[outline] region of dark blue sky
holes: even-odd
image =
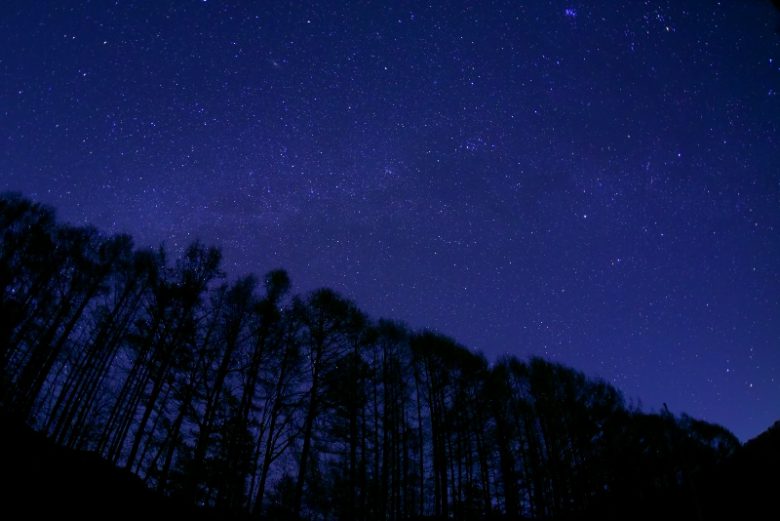
[[[780,13],[767,1],[670,1],[300,2],[146,1],[40,2],[25,0],[0,3],[0,190],[15,190],[56,207],[65,220],[133,234],[141,245],[164,243],[176,251],[195,238],[221,246],[231,275],[286,267],[298,292],[327,285],[356,300],[368,312],[439,330],[488,355],[542,355],[606,379],[652,411],[662,406],[724,424],[745,440],[780,418],[780,37]]]

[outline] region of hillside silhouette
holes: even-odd
[[[650,414],[628,405],[617,388],[565,366],[538,358],[523,361],[510,356],[493,362],[439,333],[413,330],[395,321],[371,319],[349,300],[328,289],[293,296],[288,275],[280,269],[258,277],[228,278],[221,270],[219,250],[194,242],[175,260],[163,249],[139,249],[127,235],[107,236],[94,229],[59,223],[53,210],[14,193],[0,196],[0,409],[2,413],[2,479],[8,484],[2,508],[32,517],[47,515],[126,518],[275,519],[403,520],[408,519],[704,519],[753,516],[778,510],[769,500],[780,485],[780,423],[744,446],[725,428],[684,415]]]

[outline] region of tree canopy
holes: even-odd
[[[137,249],[127,235],[107,236],[94,229],[59,223],[51,209],[14,194],[0,196],[0,406],[62,446],[90,451],[137,474],[149,487],[227,512],[312,519],[396,520],[432,517],[443,519],[526,519],[700,517],[707,507],[713,472],[739,448],[739,441],[725,428],[683,415],[650,414],[628,405],[620,392],[610,384],[540,358],[523,360],[511,356],[492,362],[438,332],[413,330],[398,322],[368,317],[357,305],[328,288],[293,296],[285,271],[231,279],[222,272],[219,250],[195,242],[173,261],[165,250]]]

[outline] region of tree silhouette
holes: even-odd
[[[12,424],[25,422],[62,447],[90,451],[135,474],[160,493],[235,516],[396,521],[426,517],[441,519],[539,519],[710,518],[724,511],[736,515],[745,510],[729,490],[760,504],[754,490],[768,490],[773,476],[754,454],[771,454],[776,429],[745,448],[725,428],[666,410],[654,415],[626,405],[619,391],[607,383],[545,359],[505,357],[493,363],[440,333],[413,330],[397,322],[370,319],[352,302],[327,288],[291,297],[289,276],[281,269],[266,274],[262,287],[253,276],[222,280],[219,251],[196,242],[171,262],[165,249],[136,249],[128,235],[106,236],[91,228],[58,224],[52,210],[13,194],[0,195],[0,411]],[[744,480],[752,489],[731,475],[750,476],[754,471],[763,477]]]

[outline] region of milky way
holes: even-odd
[[[494,359],[506,353],[544,356],[609,380],[650,411],[668,407],[726,425],[745,440],[780,418],[780,156],[777,139],[780,116],[780,17],[769,2],[651,1],[363,2],[37,2],[25,0],[0,4],[0,190],[13,190],[54,206],[65,220],[133,234],[140,246],[163,243],[176,252],[196,238],[223,247],[226,271],[233,276],[285,266],[299,292],[327,285],[356,300],[369,313],[439,330]]]

